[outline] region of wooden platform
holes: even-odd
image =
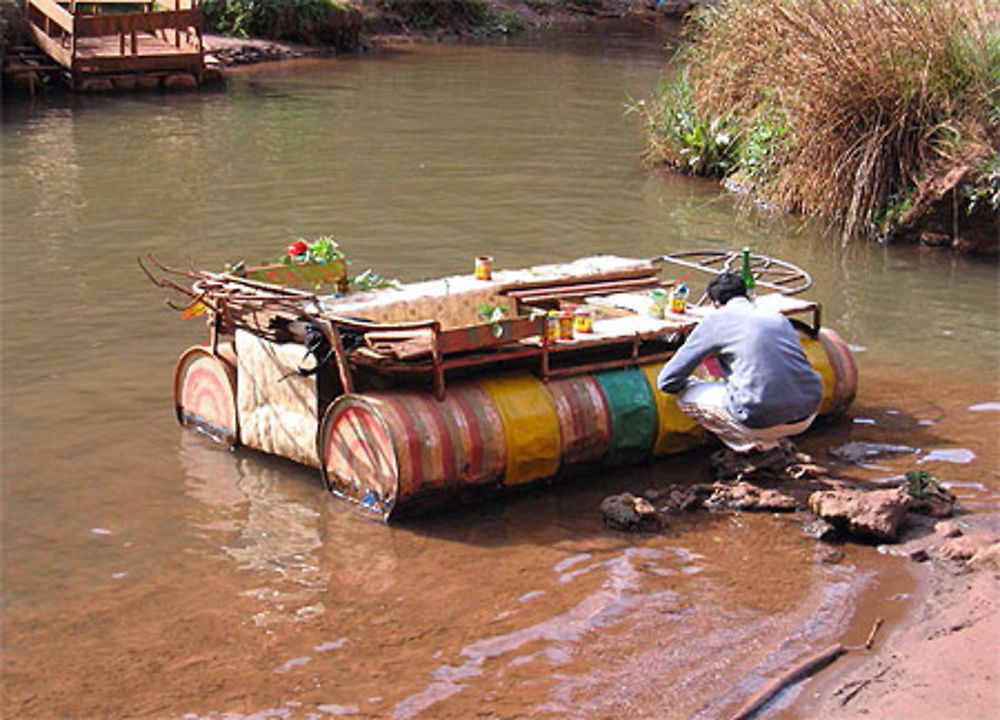
[[[131,85],[143,77],[159,82],[168,77],[190,77],[189,81],[178,81],[173,84],[196,85],[202,81],[205,63],[201,31],[203,16],[200,9],[189,0],[167,0],[175,6],[169,10],[154,10],[152,2],[121,3],[110,0],[82,3],[47,0],[25,0],[25,15],[32,40],[50,58],[62,68],[74,89],[103,88],[117,85]],[[142,12],[118,12],[119,7],[131,8],[141,6]],[[125,75],[133,76],[131,81],[121,81]]]

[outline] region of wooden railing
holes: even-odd
[[[133,2],[118,0],[89,0],[85,2],[71,1],[59,3],[54,0],[25,0],[25,13],[35,42],[51,57],[64,67],[71,70],[77,70],[85,39],[118,36],[117,53],[114,52],[114,45],[102,46],[100,52],[88,52],[88,63],[99,70],[103,59],[112,62],[107,68],[126,71],[143,69],[144,65],[140,60],[139,37],[144,34],[159,38],[166,48],[173,48],[175,55],[197,55],[200,61],[203,50],[201,34],[203,15],[195,0],[166,0],[174,9],[154,12],[152,0],[137,0]],[[142,7],[142,12],[107,13],[102,9],[112,5],[137,5]],[[78,8],[92,8],[91,12],[80,12]],[[165,64],[160,56],[156,64]]]

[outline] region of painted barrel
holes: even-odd
[[[233,447],[238,443],[239,429],[236,401],[236,373],[235,352],[230,344],[220,344],[216,355],[206,346],[194,346],[187,349],[180,357],[175,371],[173,393],[177,418],[182,425],[194,427],[216,441]]]
[[[612,442],[611,416],[601,386],[593,375],[586,374],[550,381],[546,388],[554,404],[559,427],[561,454],[560,472],[569,473],[586,466],[602,466],[610,451]]]
[[[679,453],[697,446],[705,442],[707,437],[706,431],[693,419],[678,408],[675,395],[661,392],[657,389],[657,377],[663,364],[656,363],[640,366],[655,401],[658,423],[656,435],[652,448],[652,455],[657,456]]]
[[[467,491],[501,484],[507,464],[507,446],[500,411],[489,395],[475,382],[452,384],[441,402],[430,394],[416,391],[399,391],[343,395],[328,408],[320,428],[318,450],[324,480],[331,491],[355,501],[386,518],[399,506],[418,506],[425,500],[432,504],[449,495],[473,494]]]
[[[606,462],[607,467],[619,467],[641,462],[649,456],[657,436],[658,424],[656,399],[643,371],[638,368],[627,368],[620,370],[601,372],[595,375],[607,403],[611,420],[612,442]]]
[[[824,396],[818,414],[826,415],[845,412],[853,402],[857,392],[858,376],[856,363],[848,346],[835,330],[828,328],[821,328],[815,340],[811,338],[804,340],[804,344],[809,345],[817,341],[825,352],[825,359],[820,357],[812,358],[819,353],[809,354],[811,349],[807,345],[806,350],[811,362],[824,378]]]
[[[478,383],[495,404],[501,416],[506,446],[506,466],[503,483],[508,486],[525,484],[536,480],[554,476],[558,470],[561,456],[560,429],[555,404],[544,383],[532,375],[523,373],[481,379]]]

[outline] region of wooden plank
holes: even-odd
[[[190,27],[199,28],[203,21],[203,16],[200,8],[186,10],[145,13],[131,13],[81,16],[77,18],[76,32],[81,37],[89,37],[109,35],[116,35],[120,33],[143,32],[151,34],[157,30],[168,29],[176,29],[185,30]],[[30,0],[34,2],[51,2],[51,0]]]
[[[42,49],[54,60],[66,69],[72,69],[72,57],[70,51],[63,47],[56,41],[51,38],[36,26],[29,23],[29,29],[35,42]]]
[[[67,32],[72,34],[74,31],[74,17],[70,12],[60,6],[52,0],[29,0],[29,8],[33,7]]]
[[[195,54],[190,55],[178,54],[158,56],[145,56],[141,55],[134,56],[89,57],[85,58],[77,57],[73,69],[79,72],[90,73],[143,72],[172,71],[198,73],[203,67],[203,60],[201,55]]]

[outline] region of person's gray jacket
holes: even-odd
[[[801,346],[798,334],[788,319],[776,312],[759,308],[745,297],[735,297],[717,311],[706,316],[695,328],[678,351],[664,366],[657,377],[659,390],[677,394],[686,387],[688,377],[707,356],[716,355],[726,378],[730,412],[747,427],[761,428],[803,420],[817,411],[823,394],[822,378],[811,366]]]

